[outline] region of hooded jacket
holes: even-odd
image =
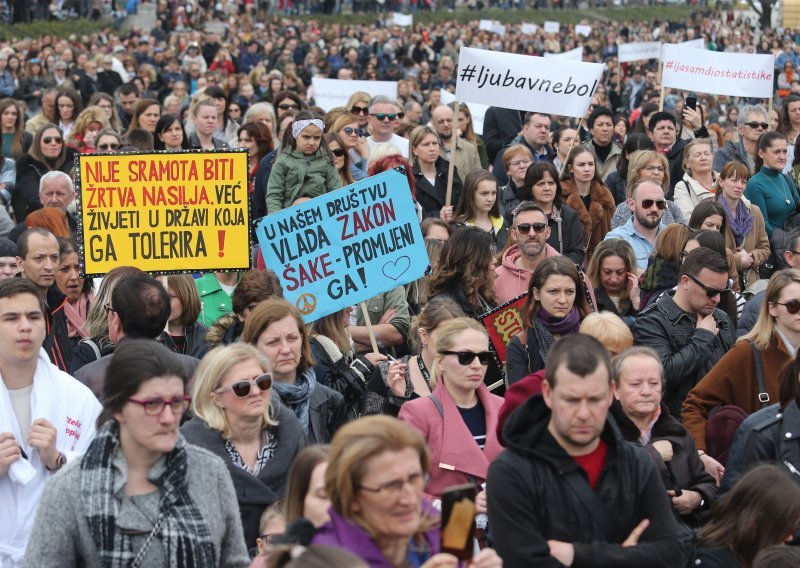
[[[577,471],[579,475],[587,476],[577,463],[556,441],[547,429],[552,414],[541,396],[534,396],[521,405],[506,421],[502,434],[508,448],[490,465],[487,482],[489,519],[497,550],[507,568],[554,568],[564,566],[549,553],[548,539],[573,543],[575,556],[572,566],[672,568],[685,565],[688,553],[687,535],[673,516],[669,500],[654,464],[639,448],[625,442],[612,419],[607,420],[601,436],[609,448],[603,468],[594,491],[608,515],[616,520],[619,532],[610,539],[606,536],[609,526],[599,526],[577,493],[569,486],[564,477],[567,472]],[[622,547],[621,543],[643,519],[649,519],[650,525],[634,547]]]
[[[531,271],[518,267],[515,263],[521,256],[519,246],[515,244],[511,246],[503,253],[501,265],[495,268],[496,277],[494,283],[494,289],[495,295],[499,304],[505,303],[513,299],[526,292],[532,275]],[[545,243],[545,257],[560,256],[557,250]]]

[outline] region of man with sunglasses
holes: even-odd
[[[46,333],[45,313],[36,285],[28,279],[11,278],[0,281],[0,331],[4,340],[0,343],[0,473],[0,566],[16,567],[21,565],[37,508],[44,488],[53,473],[85,452],[94,437],[96,420],[102,408],[98,401],[86,387],[50,363],[42,348]]]
[[[737,142],[728,142],[725,146],[718,148],[713,161],[713,170],[719,172],[725,164],[731,161],[738,161],[746,164],[752,176],[755,172],[754,158],[756,153],[756,147],[759,137],[769,129],[768,113],[762,105],[745,105],[739,112],[737,122],[739,137]]]
[[[113,290],[111,300],[105,307],[108,319],[109,339],[116,346],[127,338],[136,338],[156,341],[164,330],[171,311],[169,295],[160,282],[144,274],[139,274],[122,279]],[[98,396],[102,396],[104,382],[107,368],[113,355],[111,353],[83,366],[74,373],[75,378],[85,384]],[[188,355],[174,353],[186,370],[189,376],[193,376],[199,360]]]
[[[383,144],[391,144],[397,147],[403,156],[408,159],[409,155],[409,140],[395,134],[395,130],[398,124],[398,114],[396,100],[384,95],[377,95],[369,102],[369,125],[371,134],[367,139],[370,152],[377,146]]]
[[[607,234],[605,239],[618,238],[624,239],[631,244],[637,259],[637,267],[643,271],[647,269],[650,255],[653,251],[655,241],[659,232],[663,227],[662,218],[667,204],[662,187],[651,179],[645,179],[636,183],[631,192],[631,196],[627,200],[628,206],[633,214],[625,224],[614,229]]]
[[[503,254],[501,265],[495,268],[494,292],[499,304],[505,303],[527,291],[530,279],[541,261],[545,258],[551,256],[559,256],[558,251],[546,243],[550,235],[550,230],[546,215],[537,205],[529,201],[521,202],[514,212],[513,223],[509,236],[513,243]]]
[[[663,400],[672,415],[680,420],[681,405],[689,392],[715,365],[736,341],[735,329],[725,312],[717,307],[723,295],[731,292],[728,286],[728,264],[725,258],[708,248],[701,247],[691,251],[685,258],[681,266],[678,285],[675,293],[667,292],[642,312],[633,324],[634,344],[652,347],[663,360],[665,390]]]
[[[439,154],[444,159],[449,161],[452,149],[452,136],[457,135],[454,163],[460,179],[465,179],[467,174],[482,167],[477,148],[474,144],[467,140],[458,136],[457,131],[457,126],[454,126],[454,114],[452,108],[446,105],[440,105],[433,110],[431,122],[440,139],[441,144]]]

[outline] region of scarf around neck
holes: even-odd
[[[294,383],[273,382],[273,388],[278,394],[282,402],[292,410],[300,421],[303,427],[304,432],[308,437],[309,429],[309,417],[310,397],[317,385],[315,374],[313,369],[308,369],[301,374],[297,376]]]
[[[81,461],[80,495],[89,529],[103,566],[111,568],[128,568],[141,551],[133,551],[131,537],[119,529],[117,522],[121,504],[115,493],[115,477],[120,473],[113,464],[114,459],[121,452],[118,423],[112,419],[101,427]],[[163,473],[157,481],[160,494],[159,516],[156,524],[161,523],[153,538],[160,540],[168,566],[185,568],[202,567],[212,567],[216,565],[216,551],[207,525],[200,512],[188,493],[188,458],[185,439],[181,435],[174,449],[163,457]]]
[[[735,216],[731,212],[728,204],[725,198],[721,197],[718,201],[721,203],[727,214],[728,225],[733,233],[734,239],[737,247],[741,246],[746,235],[752,231],[754,224],[754,220],[752,215],[742,200],[739,200],[735,212]]]
[[[569,313],[562,318],[557,318],[542,308],[540,308],[537,315],[537,319],[540,320],[545,329],[553,335],[564,335],[578,332],[580,325],[580,314],[577,307],[574,304]]]
[[[64,302],[64,311],[67,321],[68,337],[73,338],[77,337],[84,339],[88,337],[88,332],[85,328],[88,306],[94,299],[94,294],[90,292],[89,294],[81,294],[74,305],[68,301]]]

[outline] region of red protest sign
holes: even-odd
[[[527,292],[482,315],[481,320],[488,332],[493,347],[500,361],[505,365],[506,357],[506,346],[514,336],[523,331],[521,312],[527,298]]]

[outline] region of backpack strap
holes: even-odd
[[[763,367],[760,351],[754,342],[751,342],[751,346],[753,354],[755,370],[758,392],[758,396],[762,409],[769,405],[770,397],[766,390],[764,378]]]
[[[101,352],[97,344],[90,338],[84,338],[79,342],[89,346],[93,351],[95,355],[95,360],[102,358]]]

